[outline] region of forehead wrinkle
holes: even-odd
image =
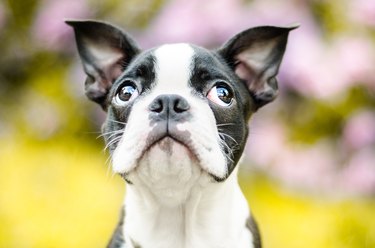
[[[164,45],[158,48],[154,52],[155,61],[156,81],[156,87],[163,90],[163,92],[168,93],[179,93],[180,91],[184,91],[189,90],[189,82],[191,75],[191,71],[192,67],[193,59],[195,52],[193,48],[188,44],[180,43],[182,44],[172,44]]]

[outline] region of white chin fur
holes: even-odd
[[[173,206],[180,204],[186,200],[192,187],[198,180],[202,174],[202,170],[197,163],[197,159],[193,153],[185,146],[177,142],[170,138],[166,138],[151,147],[141,158],[138,166],[134,171],[129,174],[129,178],[134,184],[143,185],[151,190],[150,191],[156,198],[160,200],[160,204],[164,205]]]

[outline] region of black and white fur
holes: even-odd
[[[100,104],[107,113],[107,118],[103,126],[102,131],[111,154],[113,170],[127,181],[127,190],[121,219],[108,247],[177,248],[227,248],[261,247],[260,238],[257,227],[237,181],[237,164],[242,154],[248,134],[248,121],[252,113],[276,97],[278,90],[276,77],[286,46],[288,34],[294,27],[278,27],[266,26],[249,29],[235,36],[215,52],[189,44],[168,44],[142,52],[131,37],[120,29],[107,23],[89,20],[67,21],[74,29],[79,53],[87,76],[85,84],[86,95],[92,100]]]

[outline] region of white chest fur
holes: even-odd
[[[124,229],[126,244],[136,244],[143,248],[166,248],[170,247],[177,248],[243,248],[252,247],[252,237],[245,223],[249,215],[249,210],[245,199],[237,183],[236,173],[233,173],[224,183],[215,183],[209,182],[209,178],[202,174],[198,178],[192,177],[195,182],[189,190],[181,193],[185,194],[186,200],[181,204],[162,204],[159,197],[146,185],[140,186],[129,185],[127,189],[127,194],[125,202],[125,209],[126,215]]]

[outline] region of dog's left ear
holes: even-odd
[[[85,92],[88,98],[100,104],[105,111],[107,107],[106,97],[114,81],[118,78],[129,63],[140,51],[140,50],[132,38],[119,28],[104,22],[89,20],[66,20],[65,22],[74,28],[75,36],[78,50],[87,78],[85,82]]]
[[[270,102],[275,99],[278,93],[278,89],[276,77],[286,46],[289,32],[299,26],[285,27],[262,26],[246,30],[236,35],[221,47],[218,52],[226,61],[231,67],[240,79],[244,80],[255,102],[255,110]]]

